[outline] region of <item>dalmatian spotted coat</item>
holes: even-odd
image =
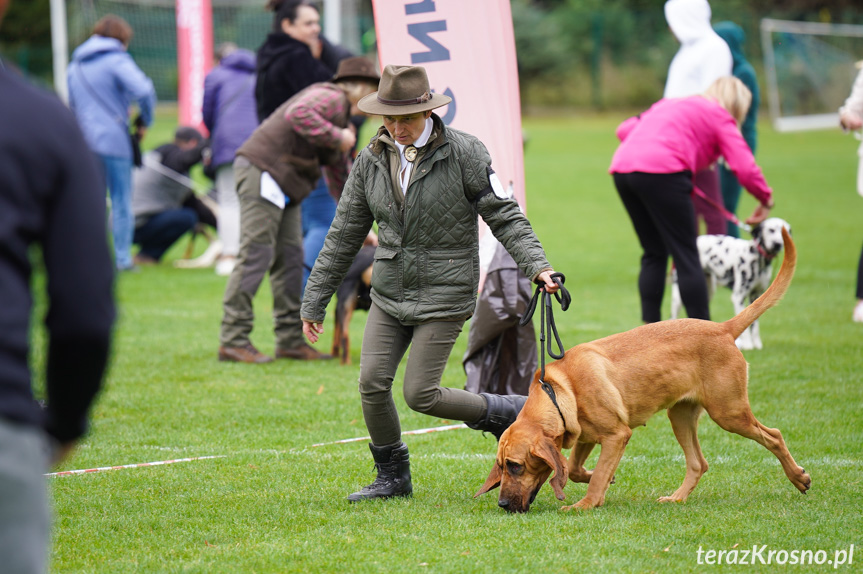
[[[772,280],[772,259],[784,248],[781,232],[783,226],[791,233],[791,227],[785,220],[773,217],[766,220],[752,229],[752,240],[741,239],[725,235],[702,235],[697,238],[700,261],[707,280],[709,296],[712,297],[717,285],[730,287],[732,291],[731,298],[737,314],[764,292]],[[737,339],[736,344],[741,350],[762,349],[762,343],[757,320]],[[682,307],[682,302],[675,274],[673,273],[671,318],[677,318]]]

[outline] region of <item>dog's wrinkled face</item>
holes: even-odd
[[[776,255],[782,250],[784,243],[782,236],[782,228],[784,227],[791,235],[791,226],[785,220],[776,217],[772,217],[767,219],[753,229],[752,233],[755,240],[759,243],[766,253],[772,256]]]
[[[550,437],[544,434],[541,427],[528,421],[517,420],[501,437],[495,463],[485,483],[475,496],[478,496],[500,486],[498,505],[506,511],[522,513],[527,512],[541,487],[554,471],[554,476],[550,482],[559,501],[564,499],[563,487],[567,479],[567,468],[566,461],[560,451],[560,445]]]

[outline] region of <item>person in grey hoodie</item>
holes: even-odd
[[[134,269],[131,253],[134,225],[131,202],[132,198],[132,180],[133,150],[129,130],[129,107],[136,103],[140,111],[139,136],[143,136],[144,129],[152,123],[156,97],[152,81],[141,71],[127,51],[133,32],[128,23],[118,16],[106,15],[95,24],[93,35],[74,51],[67,72],[69,104],[77,119],[90,149],[97,157],[104,173],[111,200],[112,233],[114,242],[115,264],[119,270]]]
[[[729,47],[716,33],[711,26],[711,9],[707,0],[668,0],[663,8],[670,30],[681,44],[669,67],[663,98],[674,98],[687,97],[705,92],[717,78],[724,76],[730,76],[732,72],[732,57]],[[717,166],[713,165],[698,172],[694,178],[696,193],[693,200],[697,216],[704,220],[707,234],[724,234],[727,229],[723,213],[717,208],[723,206]],[[707,199],[700,197],[699,189]]]

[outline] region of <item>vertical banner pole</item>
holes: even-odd
[[[176,5],[178,69],[178,113],[180,125],[196,127],[205,134],[206,130],[203,124],[202,113],[203,89],[205,76],[212,66],[213,42],[212,9],[210,0],[177,0]]]
[[[50,14],[53,61],[53,75],[55,91],[64,103],[68,103],[68,89],[66,81],[66,70],[68,63],[68,47],[67,20],[65,0],[50,0]]]

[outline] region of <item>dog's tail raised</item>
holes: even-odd
[[[779,302],[786,292],[791,282],[796,267],[797,259],[796,248],[787,230],[783,227],[781,231],[784,243],[785,254],[783,263],[777,275],[767,290],[755,301],[734,317],[723,324],[736,340],[743,332],[749,326],[765,312]]]

